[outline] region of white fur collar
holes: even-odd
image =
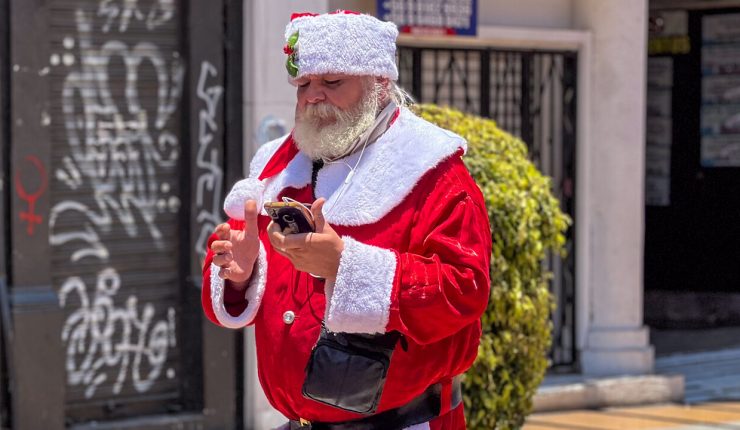
[[[360,153],[355,153],[338,162],[326,165],[319,172],[315,191],[316,197],[326,197],[325,215],[328,222],[335,225],[355,226],[373,223],[381,219],[406,198],[423,175],[460,149],[466,149],[466,143],[463,138],[449,131],[440,128],[418,117],[405,108],[401,108],[400,115],[387,131],[374,143],[367,147],[360,163],[349,184],[342,186],[350,170],[357,163]],[[300,151],[281,173],[263,181],[264,189],[262,201],[273,201],[285,187],[302,188],[310,183],[312,166],[311,160]],[[257,178],[267,162],[285,139],[265,144],[251,164],[250,178]],[[236,183],[230,195],[239,193],[240,183]],[[232,217],[243,211],[228,211]]]

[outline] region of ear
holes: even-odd
[[[390,96],[390,79],[385,77],[375,77],[376,84],[380,85],[382,89],[380,94],[381,102],[384,103],[389,100]]]

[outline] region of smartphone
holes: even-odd
[[[268,202],[263,205],[267,213],[272,219],[276,223],[280,226],[284,234],[306,233],[315,231],[315,226],[312,215],[310,211],[310,204],[304,204],[297,202]]]

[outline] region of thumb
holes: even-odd
[[[311,212],[313,216],[315,225],[315,231],[318,233],[322,233],[326,228],[331,229],[331,227],[326,224],[325,218],[323,212],[323,207],[326,201],[326,198],[318,198],[311,206]]]
[[[257,232],[258,226],[258,214],[257,203],[254,199],[250,199],[245,202],[244,209],[244,213],[245,231],[253,234]]]

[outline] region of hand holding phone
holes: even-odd
[[[315,232],[315,223],[310,208],[311,205],[292,201],[287,202],[268,202],[263,205],[267,213],[275,223],[279,225],[284,234],[291,234]]]
[[[292,202],[281,204],[268,203],[264,207],[274,221],[268,226],[267,235],[274,251],[288,259],[295,269],[329,281],[335,280],[337,275],[342,252],[344,248],[343,240],[326,220],[323,211],[323,207],[326,201],[324,198],[318,198],[311,206],[309,210],[299,202]],[[289,231],[304,230],[303,234],[290,234],[282,230],[281,222]],[[282,219],[283,214],[292,215]],[[291,206],[292,210],[284,209]]]

